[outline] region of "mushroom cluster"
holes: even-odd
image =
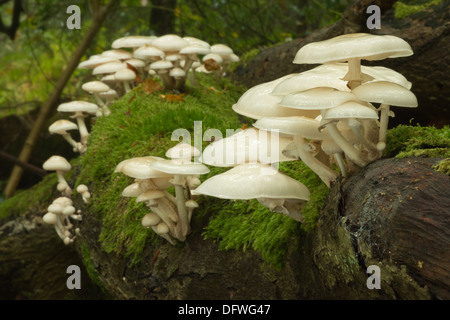
[[[135,197],[137,202],[143,202],[151,211],[142,218],[142,225],[147,228],[151,227],[156,233],[173,245],[175,240],[184,241],[190,230],[190,223],[193,211],[198,205],[191,195],[191,191],[200,184],[199,175],[208,173],[209,169],[201,163],[193,162],[191,158],[199,156],[200,151],[188,144],[181,143],[166,151],[166,159],[152,156],[138,157],[124,160],[117,165],[115,171],[134,178],[134,182],[125,188],[121,195],[125,197]],[[174,187],[175,194],[170,193],[168,188]]]
[[[53,225],[58,235],[63,241],[67,245],[71,243],[75,240],[76,236],[80,234],[79,228],[75,228],[74,232],[72,234],[71,229],[74,227],[69,218],[80,221],[82,220],[81,214],[76,213],[76,209],[73,205],[72,199],[62,196],[64,197],[59,197],[53,201],[51,205],[47,209],[47,213],[43,216],[43,220],[46,224]]]
[[[99,78],[93,83],[86,86],[85,90],[93,94],[99,106],[103,108],[103,113],[107,112],[108,101],[104,102],[101,98],[114,98],[130,91],[138,82],[142,82],[148,77],[159,77],[166,89],[181,90],[189,76],[192,85],[196,85],[195,71],[214,72],[219,80],[231,62],[239,60],[238,56],[234,54],[231,48],[223,44],[212,45],[195,37],[181,37],[175,34],[167,34],[160,36],[125,36],[113,41],[111,49],[97,55],[92,56],[80,63],[78,67],[82,69],[91,69],[93,75]],[[205,67],[202,61],[206,62],[215,61],[215,68]]]
[[[272,210],[286,214],[301,222],[301,203],[308,200],[307,188],[289,181],[274,170],[274,162],[300,160],[315,172],[328,187],[341,175],[346,176],[381,157],[386,145],[386,134],[389,116],[394,116],[389,107],[418,107],[417,99],[411,91],[411,83],[399,73],[388,68],[378,66],[372,67],[361,65],[361,60],[375,60],[411,56],[413,52],[409,44],[396,36],[358,33],[343,35],[323,41],[307,44],[298,51],[292,63],[321,64],[316,67],[301,73],[291,74],[255,86],[246,91],[232,107],[236,113],[254,119],[253,128],[245,130],[258,132],[256,140],[251,138],[238,146],[239,137],[245,136],[244,132],[214,142],[205,149],[201,159],[204,163],[217,166],[235,166],[225,173],[207,180],[191,193],[229,199],[244,199],[255,198]],[[270,148],[271,156],[262,161],[257,148],[267,148],[267,141],[258,138],[264,131],[279,136],[278,146]],[[234,161],[237,155],[242,161]],[[276,184],[277,179],[284,182]]]

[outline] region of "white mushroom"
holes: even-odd
[[[72,130],[78,130],[78,126],[74,123],[70,121],[63,119],[55,121],[52,125],[49,126],[49,130],[50,134],[60,134],[73,148],[74,152],[80,152],[82,148],[81,144],[75,141],[67,131]]]
[[[43,167],[45,170],[52,171],[56,171],[56,172],[58,179],[58,184],[64,186],[63,191],[64,194],[69,195],[73,192],[72,191],[69,185],[64,177],[64,173],[70,171],[71,167],[70,163],[63,157],[54,155],[55,156],[51,156],[48,160],[44,162]]]

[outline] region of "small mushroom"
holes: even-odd
[[[76,191],[81,194],[82,198],[84,203],[88,203],[91,196],[91,195],[89,191],[87,186],[83,184],[79,184],[76,190]]]
[[[79,151],[83,154],[86,150],[87,141],[89,134],[86,125],[84,121],[85,114],[83,113],[89,114],[93,114],[93,115],[97,114],[98,109],[97,105],[89,102],[83,101],[73,101],[61,104],[57,107],[57,111],[62,112],[73,112],[74,114],[72,117],[76,118],[77,123],[80,134],[80,141],[83,148]]]
[[[58,183],[64,186],[64,190],[63,193],[67,195],[71,195],[72,191],[69,185],[65,179],[64,177],[64,173],[70,171],[71,167],[70,163],[63,157],[55,155],[54,155],[44,162],[43,167],[44,170],[52,171],[56,171],[56,172],[58,179]]]
[[[67,131],[74,130],[78,130],[78,126],[74,123],[70,121],[63,119],[55,121],[52,125],[49,126],[49,130],[50,134],[60,134],[73,148],[74,152],[79,152],[82,148],[81,144],[75,141]]]

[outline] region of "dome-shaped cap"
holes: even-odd
[[[103,57],[109,57],[114,58],[118,60],[126,60],[132,58],[133,54],[130,52],[125,50],[119,49],[113,49],[102,52],[101,55]]]
[[[150,156],[146,157],[137,157],[125,160],[124,160],[118,164],[114,172],[120,172],[128,176],[139,179],[144,179],[166,177],[170,175],[154,169],[151,166],[152,163],[161,160],[162,158]]]
[[[310,64],[347,61],[354,58],[369,60],[381,60],[387,58],[405,57],[413,54],[411,47],[406,41],[398,37],[390,35],[376,35],[364,33],[355,33],[351,34],[346,34],[322,41],[310,43],[302,47],[297,53],[292,63],[301,64]]]
[[[48,129],[50,133],[64,133],[67,131],[74,130],[78,129],[78,125],[68,120],[62,119],[61,119],[56,121],[51,125],[50,125]]]
[[[284,137],[280,135],[277,136],[269,131],[261,131],[256,128],[250,128],[238,132],[228,137],[215,141],[207,146],[204,150],[200,160],[204,163],[209,165],[223,167],[235,166],[244,163],[252,162],[271,163],[275,163],[283,161],[289,161],[296,160],[285,156],[281,152],[289,143],[293,142],[291,138]]]
[[[152,46],[156,47],[165,52],[172,52],[179,51],[183,48],[189,45],[188,41],[175,34],[168,34],[159,37],[152,41]]]
[[[151,44],[152,42],[156,37],[154,36],[126,36],[118,39],[114,40],[112,44],[112,48],[116,49],[123,48],[135,48],[144,46],[147,44]]]
[[[175,146],[167,150],[165,156],[172,159],[191,159],[192,157],[196,157],[200,155],[201,154],[200,150],[189,144],[185,143],[180,143]]]
[[[169,174],[176,175],[197,175],[209,173],[209,169],[204,165],[200,163],[196,163],[192,162],[188,163],[175,160],[161,160],[154,162],[149,166],[153,169]]]
[[[70,101],[72,102],[63,103],[58,106],[57,111],[62,112],[84,112],[92,114],[94,114],[98,111],[98,107],[96,104],[85,101]]]
[[[375,82],[372,82],[358,86],[352,92],[361,100],[368,102],[381,103],[394,106],[405,107],[418,107],[418,102],[416,96],[409,90],[402,86],[395,83],[384,81],[379,81]]]
[[[100,81],[89,81],[91,82],[87,82],[82,85],[82,89],[88,92],[105,92],[111,89],[108,85]]]
[[[56,156],[51,156],[48,160],[44,162],[43,167],[43,169],[50,171],[63,171],[65,172],[70,171],[71,167],[70,163],[63,157],[54,155]]]
[[[302,115],[314,118],[320,113],[316,111],[302,111],[278,106],[282,98],[281,96],[276,96],[271,94],[273,89],[280,83],[286,79],[288,79],[293,75],[287,75],[275,80],[257,85],[247,90],[232,107],[235,112],[244,116],[255,119],[259,119],[263,117],[280,117],[297,116]]]
[[[307,110],[319,110],[328,109],[339,105],[345,102],[358,99],[353,93],[345,91],[340,91],[333,88],[325,87],[320,87],[296,93],[292,93],[287,95],[280,101],[279,105],[283,107],[287,107],[296,109]]]
[[[361,119],[378,119],[378,113],[372,108],[362,103],[354,101],[349,101],[339,106],[326,110],[323,115],[323,120],[342,119],[348,119],[352,118]]]
[[[277,130],[281,133],[292,135],[300,135],[304,138],[309,139],[321,140],[329,138],[329,134],[324,131],[319,131],[320,123],[319,121],[310,118],[297,116],[291,117],[268,117],[262,118],[258,120],[254,123],[254,127],[258,128],[262,130]]]
[[[190,192],[194,195],[205,195],[225,199],[244,200],[258,198],[291,199],[309,200],[310,193],[306,186],[300,182],[281,173],[270,165],[258,163],[241,164],[231,169],[226,172],[212,177],[203,182],[199,187]]]

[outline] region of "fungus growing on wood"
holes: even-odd
[[[310,191],[302,183],[281,173],[271,165],[258,163],[243,163],[231,169],[226,172],[212,177],[203,182],[199,187],[190,192],[194,195],[205,195],[223,199],[238,200],[243,200],[256,199],[271,210],[285,214],[300,221],[301,217],[296,210],[293,216],[284,205],[285,201],[292,200],[299,202],[305,202],[309,200]]]
[[[62,136],[73,148],[74,153],[75,152],[79,152],[83,149],[80,143],[75,141],[67,131],[74,130],[78,130],[78,126],[74,123],[70,121],[63,119],[55,121],[52,125],[50,125],[48,131],[49,129],[50,134],[58,134]]]
[[[64,173],[71,171],[71,166],[69,162],[65,158],[61,156],[54,155],[47,160],[43,163],[43,169],[49,171],[55,171],[58,178],[58,182],[57,189],[65,195],[69,196],[72,194],[72,190],[64,177]]]

